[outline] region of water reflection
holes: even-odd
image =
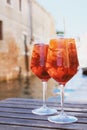
[[[0,85],[0,100],[3,99],[11,97],[22,97],[22,95],[25,95],[26,97],[27,93],[25,93],[26,87],[28,91],[29,85],[29,81],[27,79],[23,79],[21,80],[12,80],[5,82],[1,82]],[[29,95],[29,90],[28,93]]]
[[[18,80],[11,80],[7,82],[1,82],[0,85],[0,100],[7,98],[17,97],[20,98],[37,98],[42,99],[42,85],[41,80],[36,77],[37,76],[34,76],[34,75],[29,78],[21,79],[21,78]],[[83,102],[87,102],[87,76],[82,75],[81,69],[72,79],[72,80],[69,81],[65,88],[65,100],[70,102],[72,101]],[[56,100],[60,101],[60,95],[59,97],[60,92],[59,85],[52,79],[51,78],[48,82],[47,93],[47,99],[53,101],[51,100],[58,101]]]
[[[27,98],[42,98],[42,84],[40,80],[35,76],[31,76],[29,79],[29,77],[22,79],[21,78],[17,80],[10,80],[5,82],[1,82],[0,85],[0,100],[3,99],[12,97]],[[51,93],[52,95],[52,87],[54,83],[54,80],[53,82],[51,78],[51,81],[48,82],[48,89],[47,96],[48,94],[47,99],[48,97],[48,95],[49,97]]]

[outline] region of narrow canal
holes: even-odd
[[[8,98],[14,98],[12,97],[23,98],[37,98],[41,99],[42,97],[42,85],[41,80],[39,80],[36,76],[32,76],[32,77],[24,79],[16,80],[12,80],[4,82],[1,82],[0,85],[0,100]],[[70,102],[74,101],[79,102],[87,102],[87,76],[82,75],[82,71],[80,70],[67,84],[65,88],[65,100]],[[56,99],[60,100],[59,94],[60,90],[58,87],[57,83],[52,79],[51,78],[48,82],[47,93],[47,99],[52,100],[58,100]]]

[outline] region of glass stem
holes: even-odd
[[[47,86],[47,82],[43,81],[42,80],[43,88],[43,106],[45,109],[46,105],[46,94]]]
[[[64,86],[62,85],[60,85],[61,89],[61,114],[65,113],[64,112]]]

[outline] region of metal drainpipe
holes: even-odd
[[[32,44],[33,36],[33,32],[32,19],[32,0],[28,0],[29,6],[29,17],[30,27],[29,25],[30,29],[30,44]]]

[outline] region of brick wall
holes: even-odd
[[[3,40],[0,40],[0,81],[5,80],[13,79],[14,78],[18,78],[20,75],[24,77],[28,74],[28,75],[32,74],[30,70],[29,72],[30,64],[30,58],[32,50],[32,46],[34,46],[30,44],[31,38],[35,38],[35,40],[38,36],[39,40],[43,35],[43,39],[48,38],[54,34],[55,34],[55,29],[53,19],[51,15],[45,10],[34,0],[23,0],[22,3],[22,8],[21,12],[19,9],[19,5],[18,0],[12,0],[12,5],[8,5],[6,2],[6,0],[0,0],[0,21],[2,21],[3,25]],[[26,55],[25,48],[26,46],[27,48],[27,53]],[[32,4],[32,8],[30,8],[30,1]],[[39,17],[35,17],[38,15],[39,15]],[[32,16],[31,18],[31,14],[32,12]],[[43,22],[44,20],[44,24]],[[32,29],[31,27],[32,25]],[[26,61],[27,59],[27,63]],[[28,67],[29,65],[29,69]]]

